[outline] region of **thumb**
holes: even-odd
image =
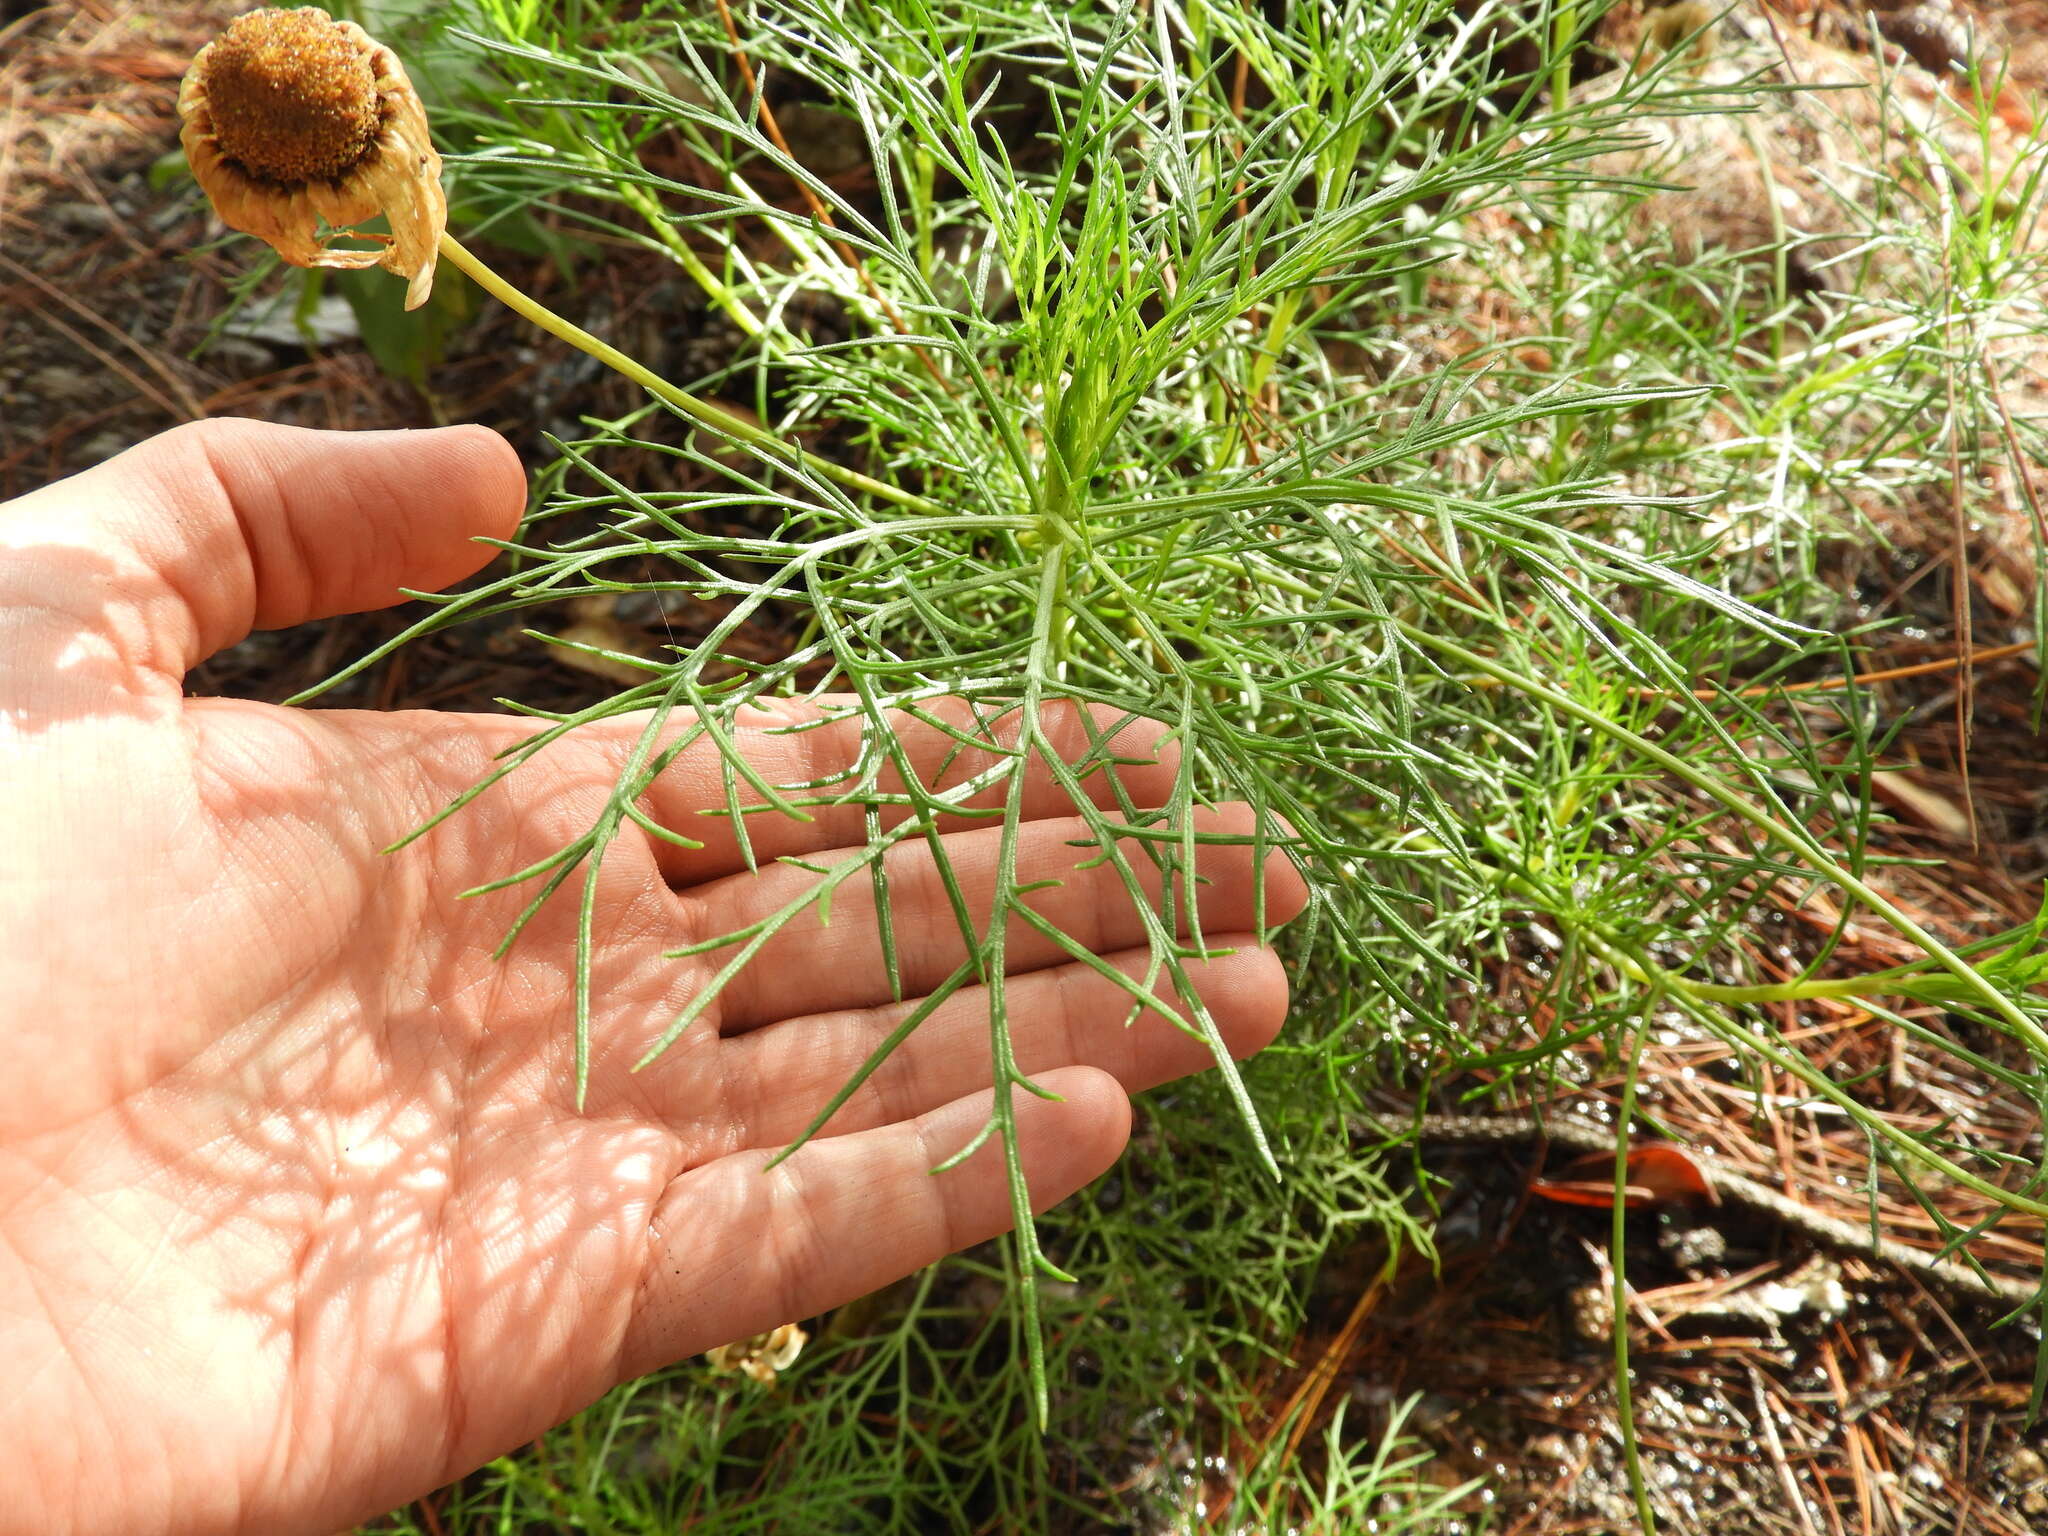
[[[133,686],[153,674],[179,684],[190,667],[257,628],[282,628],[313,618],[386,606],[401,600],[400,586],[437,589],[479,568],[491,554],[474,536],[509,536],[524,507],[524,473],[511,446],[491,430],[473,425],[423,431],[331,432],[217,418],[173,429],[87,472],[0,507],[0,629],[43,634],[53,662],[82,673],[79,682]]]

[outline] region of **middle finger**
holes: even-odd
[[[873,882],[864,871],[852,874],[832,893],[825,920],[816,904],[795,912],[730,981],[711,1009],[723,1035],[806,1014],[882,1005],[894,999]],[[1146,926],[1119,871],[1103,858],[1082,817],[1029,822],[1016,832],[1014,880],[1018,886],[1048,884],[1023,898],[1025,905],[1083,949],[1100,954],[1146,942]],[[885,855],[889,926],[902,996],[915,997],[934,991],[969,953],[940,865],[928,844],[900,845]],[[1194,898],[1204,933],[1250,930],[1259,919],[1261,886],[1267,923],[1282,923],[1301,909],[1306,889],[1285,857],[1270,852],[1256,878],[1249,844],[1203,843],[1197,849]],[[683,898],[688,930],[706,939],[748,928],[819,886],[826,877],[788,864],[697,886]],[[1003,828],[992,827],[949,834],[938,841],[977,936],[985,934],[998,890]],[[1070,960],[1069,949],[1018,916],[1009,915],[1004,934],[1004,968],[1013,974]],[[1194,813],[1196,833],[1249,838],[1254,824],[1250,806],[1232,805]],[[1147,902],[1157,907],[1161,873],[1136,839],[1118,845]],[[1175,912],[1180,933],[1191,932],[1184,889]],[[736,952],[727,948],[709,953],[704,964],[720,967]],[[855,849],[817,859],[822,868],[858,856]]]

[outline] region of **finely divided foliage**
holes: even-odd
[[[635,802],[678,751],[715,745],[737,821],[850,802],[869,807],[867,845],[774,917],[704,944],[719,977],[660,1037],[665,1049],[778,930],[819,921],[849,882],[869,882],[886,915],[885,852],[921,839],[953,882],[936,818],[993,791],[1004,879],[985,921],[954,901],[971,956],[877,1052],[861,1076],[960,986],[987,986],[995,1082],[1032,1092],[1012,1057],[1003,978],[1006,923],[1022,921],[1217,1047],[1218,1081],[1168,1101],[1129,1178],[1170,1158],[1171,1120],[1227,1095],[1243,1134],[1209,1212],[1173,1214],[1170,1182],[1144,1196],[1180,1234],[1176,1251],[1092,1201],[1068,1219],[1061,1260],[1084,1276],[1120,1275],[1166,1319],[1198,1310],[1162,1271],[1186,1265],[1218,1329],[1262,1345],[1328,1233],[1361,1220],[1427,1242],[1343,1131],[1375,1069],[1487,1075],[1498,1088],[1569,1068],[1578,1042],[1602,1038],[1625,1068],[1652,1018],[1682,1021],[1859,1120],[1883,1164],[1982,1195],[1984,1217],[2048,1214],[2040,1184],[1960,1141],[1906,1134],[1785,1041],[1767,1002],[1852,994],[1873,1010],[1933,1000],[2002,1043],[1975,1064],[2038,1104],[2047,1045],[2029,930],[1956,954],[1883,896],[1861,851],[1882,727],[1850,686],[1797,714],[1702,682],[1844,675],[1847,655],[1807,550],[1731,552],[1720,530],[1773,466],[1679,473],[1712,401],[1762,413],[1811,460],[1817,496],[1843,471],[1826,444],[1851,378],[1763,401],[1764,363],[1732,342],[1706,362],[1672,341],[1707,275],[1644,274],[1623,294],[1585,210],[1649,185],[1586,169],[1634,143],[1637,119],[1739,109],[1746,99],[1645,65],[1617,88],[1568,104],[1550,67],[1510,74],[1510,45],[1568,49],[1595,9],[1391,0],[1104,6],[775,2],[733,18],[758,82],[824,110],[873,175],[823,176],[765,127],[716,10],[649,4],[631,21],[532,0],[463,0],[421,82],[447,91],[458,215],[544,209],[672,259],[746,342],[724,375],[675,383],[754,406],[768,435],[734,434],[700,415],[681,449],[620,420],[564,444],[553,496],[514,545],[508,574],[446,599],[412,633],[575,597],[647,592],[719,606],[708,633],[656,660],[607,653],[646,677],[520,746],[504,774],[587,721],[650,710],[642,747],[583,838],[504,882],[583,904],[586,949],[594,870],[627,822],[672,840]],[[1198,807],[1230,798],[1256,808],[1255,844],[1283,848],[1312,884],[1312,908],[1290,940],[1300,1006],[1287,1046],[1240,1077],[1185,980]],[[1041,763],[1072,789],[1092,847],[1147,915],[1151,967],[1129,978],[1048,923],[1012,874],[1026,767]],[[1552,289],[1529,295],[1528,335],[1552,354],[1540,375],[1500,347],[1418,360],[1390,327],[1446,263],[1486,263],[1471,234],[1491,207],[1550,238]],[[1819,978],[1834,938],[1792,980],[1755,983],[1733,941],[1780,882],[1828,892],[1841,920],[1891,925],[1923,958],[1879,977]],[[1168,722],[1183,764],[1164,808],[1093,804],[1083,783],[1113,766],[1052,753],[1040,717],[1056,697]],[[847,693],[867,727],[861,762],[832,783],[767,783],[731,748],[735,724],[762,698]],[[1535,915],[1557,936],[1552,994],[1564,1023],[1538,1038],[1472,1009],[1479,959]],[[837,1341],[865,1362],[799,1410],[856,1432],[861,1391],[940,1392],[945,1347],[887,1320]],[[920,788],[883,721],[948,693],[974,701],[979,727],[955,735],[993,765],[943,792]],[[1044,1296],[1077,1321],[1032,1223],[1012,1153],[1019,1264],[1007,1281],[1040,1418],[1047,1413]],[[607,466],[622,447],[687,459],[696,490],[644,492]],[[1041,1452],[991,1433],[974,1474],[1016,1501]],[[765,661],[733,640],[768,615],[800,642]],[[985,1385],[1000,1402],[946,1399],[952,1415],[1009,1425],[1016,1388]],[[845,316],[842,339],[810,340],[799,318],[825,297]],[[845,1461],[877,1472],[908,1452],[868,1438]],[[1323,1235],[1293,1249],[1259,1224],[1300,1218]],[[1148,1356],[1130,1340],[1096,1347],[1142,1378]],[[1010,1146],[1010,1094],[1000,1091],[984,1134]],[[1054,1375],[1077,1370],[1071,1326],[1054,1332]],[[499,82],[461,106],[464,71]],[[676,145],[707,175],[678,180]]]

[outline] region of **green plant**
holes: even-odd
[[[1003,1375],[984,1330],[950,1354],[919,1330],[948,1307],[925,1281],[895,1313],[812,1364],[834,1384],[779,1415],[784,1426],[826,1421],[823,1485],[966,1524],[941,1482],[1007,1512],[1052,1496],[1027,1420],[1079,1440],[1088,1393],[1060,1374],[1082,1344],[1062,1273],[1158,1279],[1179,1263],[1199,1296],[1181,1318],[1244,1316],[1240,1347],[1276,1349],[1303,1312],[1301,1267],[1351,1225],[1412,1245],[1428,1236],[1344,1133],[1375,1069],[1420,1060],[1434,1079],[1507,1093],[1584,1071],[1584,1042],[1633,1076],[1652,1019],[1672,1017],[1850,1116],[1890,1171],[1977,1196],[1981,1222],[2048,1215],[2037,1172],[1896,1124],[1793,1044],[1767,1005],[1852,997],[2039,1108],[2047,1047],[2033,925],[1974,950],[1947,946],[1889,897],[1865,850],[1887,726],[1872,717],[1814,551],[1849,488],[1898,487],[1895,445],[1925,431],[1934,381],[1966,376],[1935,343],[1955,328],[1926,292],[1887,299],[1912,319],[1871,348],[1846,303],[1790,354],[1783,266],[1767,289],[1773,356],[1750,348],[1753,280],[1713,254],[1615,270],[1616,222],[1652,179],[1588,167],[1632,145],[1641,119],[1753,107],[1650,68],[1601,97],[1574,97],[1568,62],[1598,8],[1335,3],[1280,8],[780,3],[740,18],[745,58],[839,116],[873,163],[857,191],[813,173],[740,86],[720,19],[657,4],[616,25],[562,6],[471,0],[450,40],[523,88],[501,113],[474,113],[460,184],[633,241],[679,267],[749,341],[714,378],[663,380],[551,315],[533,316],[646,383],[663,410],[562,445],[565,473],[495,579],[447,599],[408,634],[572,598],[644,592],[720,605],[709,634],[658,659],[607,653],[646,680],[559,718],[506,761],[505,774],[586,722],[647,710],[643,752],[583,837],[510,881],[573,900],[628,821],[645,786],[689,743],[718,745],[737,823],[835,801],[869,806],[869,843],[767,923],[713,940],[733,975],[777,929],[814,920],[848,882],[869,882],[885,912],[884,853],[933,829],[969,792],[1005,791],[994,825],[1013,850],[1024,765],[1038,758],[1073,790],[1097,764],[1059,762],[1038,721],[1056,695],[1168,722],[1185,756],[1168,806],[1084,810],[1094,848],[1150,916],[1151,972],[1120,987],[1215,1041],[1184,982],[1199,808],[1237,798],[1312,882],[1313,906],[1291,943],[1302,1004],[1288,1053],[1179,1096],[1171,1112],[1209,1128],[1235,1113],[1214,1246],[1135,1252],[1137,1226],[1089,1202],[1056,1221],[1056,1264],[1016,1189],[1019,1238],[1000,1298],[1030,1363],[1025,1388]],[[763,696],[831,691],[867,724],[864,761],[840,783],[770,785],[727,748],[735,715]],[[1541,248],[1520,273],[1522,330],[1422,364],[1408,315],[1450,271],[1487,263],[1482,222],[1511,211]],[[970,786],[889,796],[890,716],[944,692],[969,698],[1018,742]],[[960,911],[971,958],[933,996],[985,982],[998,1087],[1032,1091],[1009,1054],[1001,946],[1011,918],[1094,963],[1007,879],[986,926]],[[2039,194],[2037,173],[1986,197],[1957,237],[1973,285],[1940,293],[2004,316],[2026,259],[2003,235]],[[1785,886],[1829,890],[1838,923],[1787,981],[1754,978],[1739,937]],[[1473,998],[1482,965],[1538,926],[1555,942],[1547,986],[1569,1023],[1540,1037]],[[919,1405],[918,1422],[1003,1425],[966,1463],[943,1433],[886,1448],[864,1438],[856,1405],[876,1394]],[[1894,930],[1920,958],[1871,975],[1827,972],[1857,918]],[[1291,1200],[1314,1209],[1302,1250],[1228,1278]],[[690,488],[649,493],[606,468],[620,448],[674,458]],[[1745,542],[1729,534],[1769,483],[1807,500]],[[1814,708],[1789,713],[1734,686],[1830,678]],[[791,316],[822,297],[847,315],[847,339],[808,345]],[[768,617],[798,641],[765,661],[732,641]],[[443,254],[511,304],[535,308],[452,241]],[[1163,1354],[1125,1339],[1113,1368],[1141,1380]],[[1289,1071],[1298,1103],[1261,1114],[1260,1082]],[[1749,426],[1699,462],[1710,411]],[[1536,72],[1504,74],[1504,44],[1539,44]],[[1194,1231],[1169,1172],[1147,1186]],[[1222,1354],[1195,1349],[1217,1412]],[[1975,1052],[1924,1004],[1996,1044]],[[689,1028],[715,988],[670,1024],[664,1044]],[[984,1132],[1008,1144],[1008,1092]]]

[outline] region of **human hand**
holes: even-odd
[[[181,696],[185,671],[248,632],[371,607],[463,577],[518,520],[524,478],[508,446],[482,428],[352,435],[216,421],[179,430],[0,510],[0,1363],[0,1479],[23,1530],[329,1531],[414,1497],[529,1439],[632,1375],[843,1302],[1010,1224],[999,1149],[932,1176],[989,1114],[986,1008],[974,993],[949,999],[807,1148],[763,1171],[895,1021],[864,880],[841,889],[828,926],[794,924],[655,1065],[627,1072],[719,960],[664,960],[663,951],[737,927],[814,877],[785,864],[747,873],[729,830],[698,813],[724,803],[713,754],[686,752],[646,797],[654,819],[706,839],[690,853],[624,828],[598,879],[589,1099],[573,1102],[572,900],[545,908],[505,961],[491,958],[526,889],[458,902],[456,893],[545,857],[589,827],[639,729],[629,720],[572,734],[417,843],[380,854],[491,769],[493,754],[538,728],[515,716],[319,711]],[[1019,923],[1008,944],[1019,1065],[1063,1099],[1016,1098],[1021,1150],[1034,1200],[1049,1205],[1105,1170],[1128,1132],[1127,1092],[1203,1067],[1206,1049],[1158,1017],[1125,1028],[1125,995]],[[1281,966],[1249,936],[1256,876],[1248,848],[1205,848],[1204,939],[1238,953],[1191,968],[1231,1048],[1244,1054],[1271,1039],[1286,1008]],[[1068,930],[1142,973],[1141,931],[1108,872],[1080,869],[1071,806],[1045,781],[1031,787],[1020,873],[1063,880],[1033,900]],[[931,988],[959,962],[959,940],[928,852],[906,844],[890,864],[907,994]],[[749,818],[757,851],[823,862],[865,839],[857,810]],[[811,781],[855,750],[854,725],[771,735],[765,720],[747,750],[771,782]],[[993,884],[995,832],[965,820],[947,838],[970,887]],[[1262,872],[1271,917],[1299,909],[1299,879],[1278,859]],[[954,744],[928,726],[900,733],[920,771],[937,772]],[[1160,763],[1120,770],[1139,804],[1159,803],[1173,770]],[[1153,755],[1150,733],[1128,728],[1121,755]],[[1078,757],[1086,734],[1069,714],[1063,742]]]

